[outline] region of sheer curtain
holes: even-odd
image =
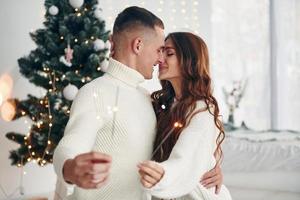
[[[276,69],[274,72],[274,76],[277,81],[277,92],[276,96],[272,96],[273,98],[277,98],[278,100],[274,106],[277,106],[277,110],[278,112],[274,120],[277,126],[276,128],[283,129],[291,129],[300,131],[300,0],[275,0],[273,3],[274,25],[273,30],[276,43],[273,48],[275,54],[274,59],[274,64]]]
[[[247,84],[245,92],[240,102],[240,107],[234,112],[235,121],[235,125],[239,126],[242,120],[251,128],[256,129],[265,129],[270,128],[271,121],[270,116],[271,109],[270,100],[271,98],[270,85],[270,29],[269,0],[225,0],[212,0],[212,37],[211,64],[214,81],[214,90],[221,107],[221,111],[224,117],[224,121],[227,121],[228,109],[225,103],[222,88],[231,87],[233,81],[243,81],[247,80]]]

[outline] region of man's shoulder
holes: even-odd
[[[145,95],[150,96],[150,92],[145,88],[141,86],[138,86],[138,90]]]

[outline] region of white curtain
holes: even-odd
[[[211,19],[212,25],[212,33],[211,66],[212,68],[215,88],[214,90],[220,105],[225,122],[227,119],[228,109],[225,103],[222,88],[231,86],[233,81],[243,81],[248,80],[244,96],[241,98],[240,106],[235,112],[235,125],[239,126],[243,120],[250,128],[257,129],[265,129],[270,128],[270,113],[271,111],[270,98],[270,29],[269,0],[212,0],[212,15]]]
[[[300,0],[274,0],[273,4],[274,14],[274,29],[276,44],[274,48],[275,56],[275,63],[276,70],[274,75],[278,81],[277,90],[278,88],[277,97],[278,98],[277,105],[278,114],[275,121],[277,121],[277,128],[282,129],[300,130]]]

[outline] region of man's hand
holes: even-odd
[[[86,189],[99,188],[106,184],[108,180],[112,160],[110,156],[102,153],[96,152],[91,152],[89,153],[81,154],[77,156],[73,159],[66,160],[63,167],[63,174],[65,181],[75,184],[79,187]]]
[[[153,187],[155,185],[160,181],[164,174],[164,169],[157,163],[153,161],[144,161],[144,162],[139,164],[138,166],[139,170],[139,173],[141,177],[141,182],[144,187],[149,188]]]
[[[223,181],[223,175],[220,167],[218,166],[212,169],[208,172],[206,172],[200,181],[200,182],[204,187],[209,188],[216,187],[215,192],[217,195],[220,192]]]

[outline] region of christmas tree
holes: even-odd
[[[29,34],[38,47],[31,51],[28,56],[18,59],[20,73],[32,83],[45,89],[45,95],[41,97],[36,97],[29,94],[26,100],[13,99],[9,99],[5,104],[7,108],[14,108],[14,112],[8,112],[6,116],[7,120],[15,120],[22,117],[27,117],[32,120],[32,124],[28,133],[23,133],[10,132],[6,134],[7,138],[19,144],[19,148],[10,152],[10,158],[12,161],[12,165],[22,166],[31,161],[37,162],[41,166],[52,162],[53,152],[58,143],[64,134],[64,130],[69,118],[70,107],[78,89],[88,82],[102,75],[104,71],[100,70],[108,65],[107,57],[110,46],[108,39],[109,35],[109,31],[105,30],[105,23],[101,17],[102,12],[98,5],[97,0],[46,0],[44,4],[46,10],[44,27]]]

